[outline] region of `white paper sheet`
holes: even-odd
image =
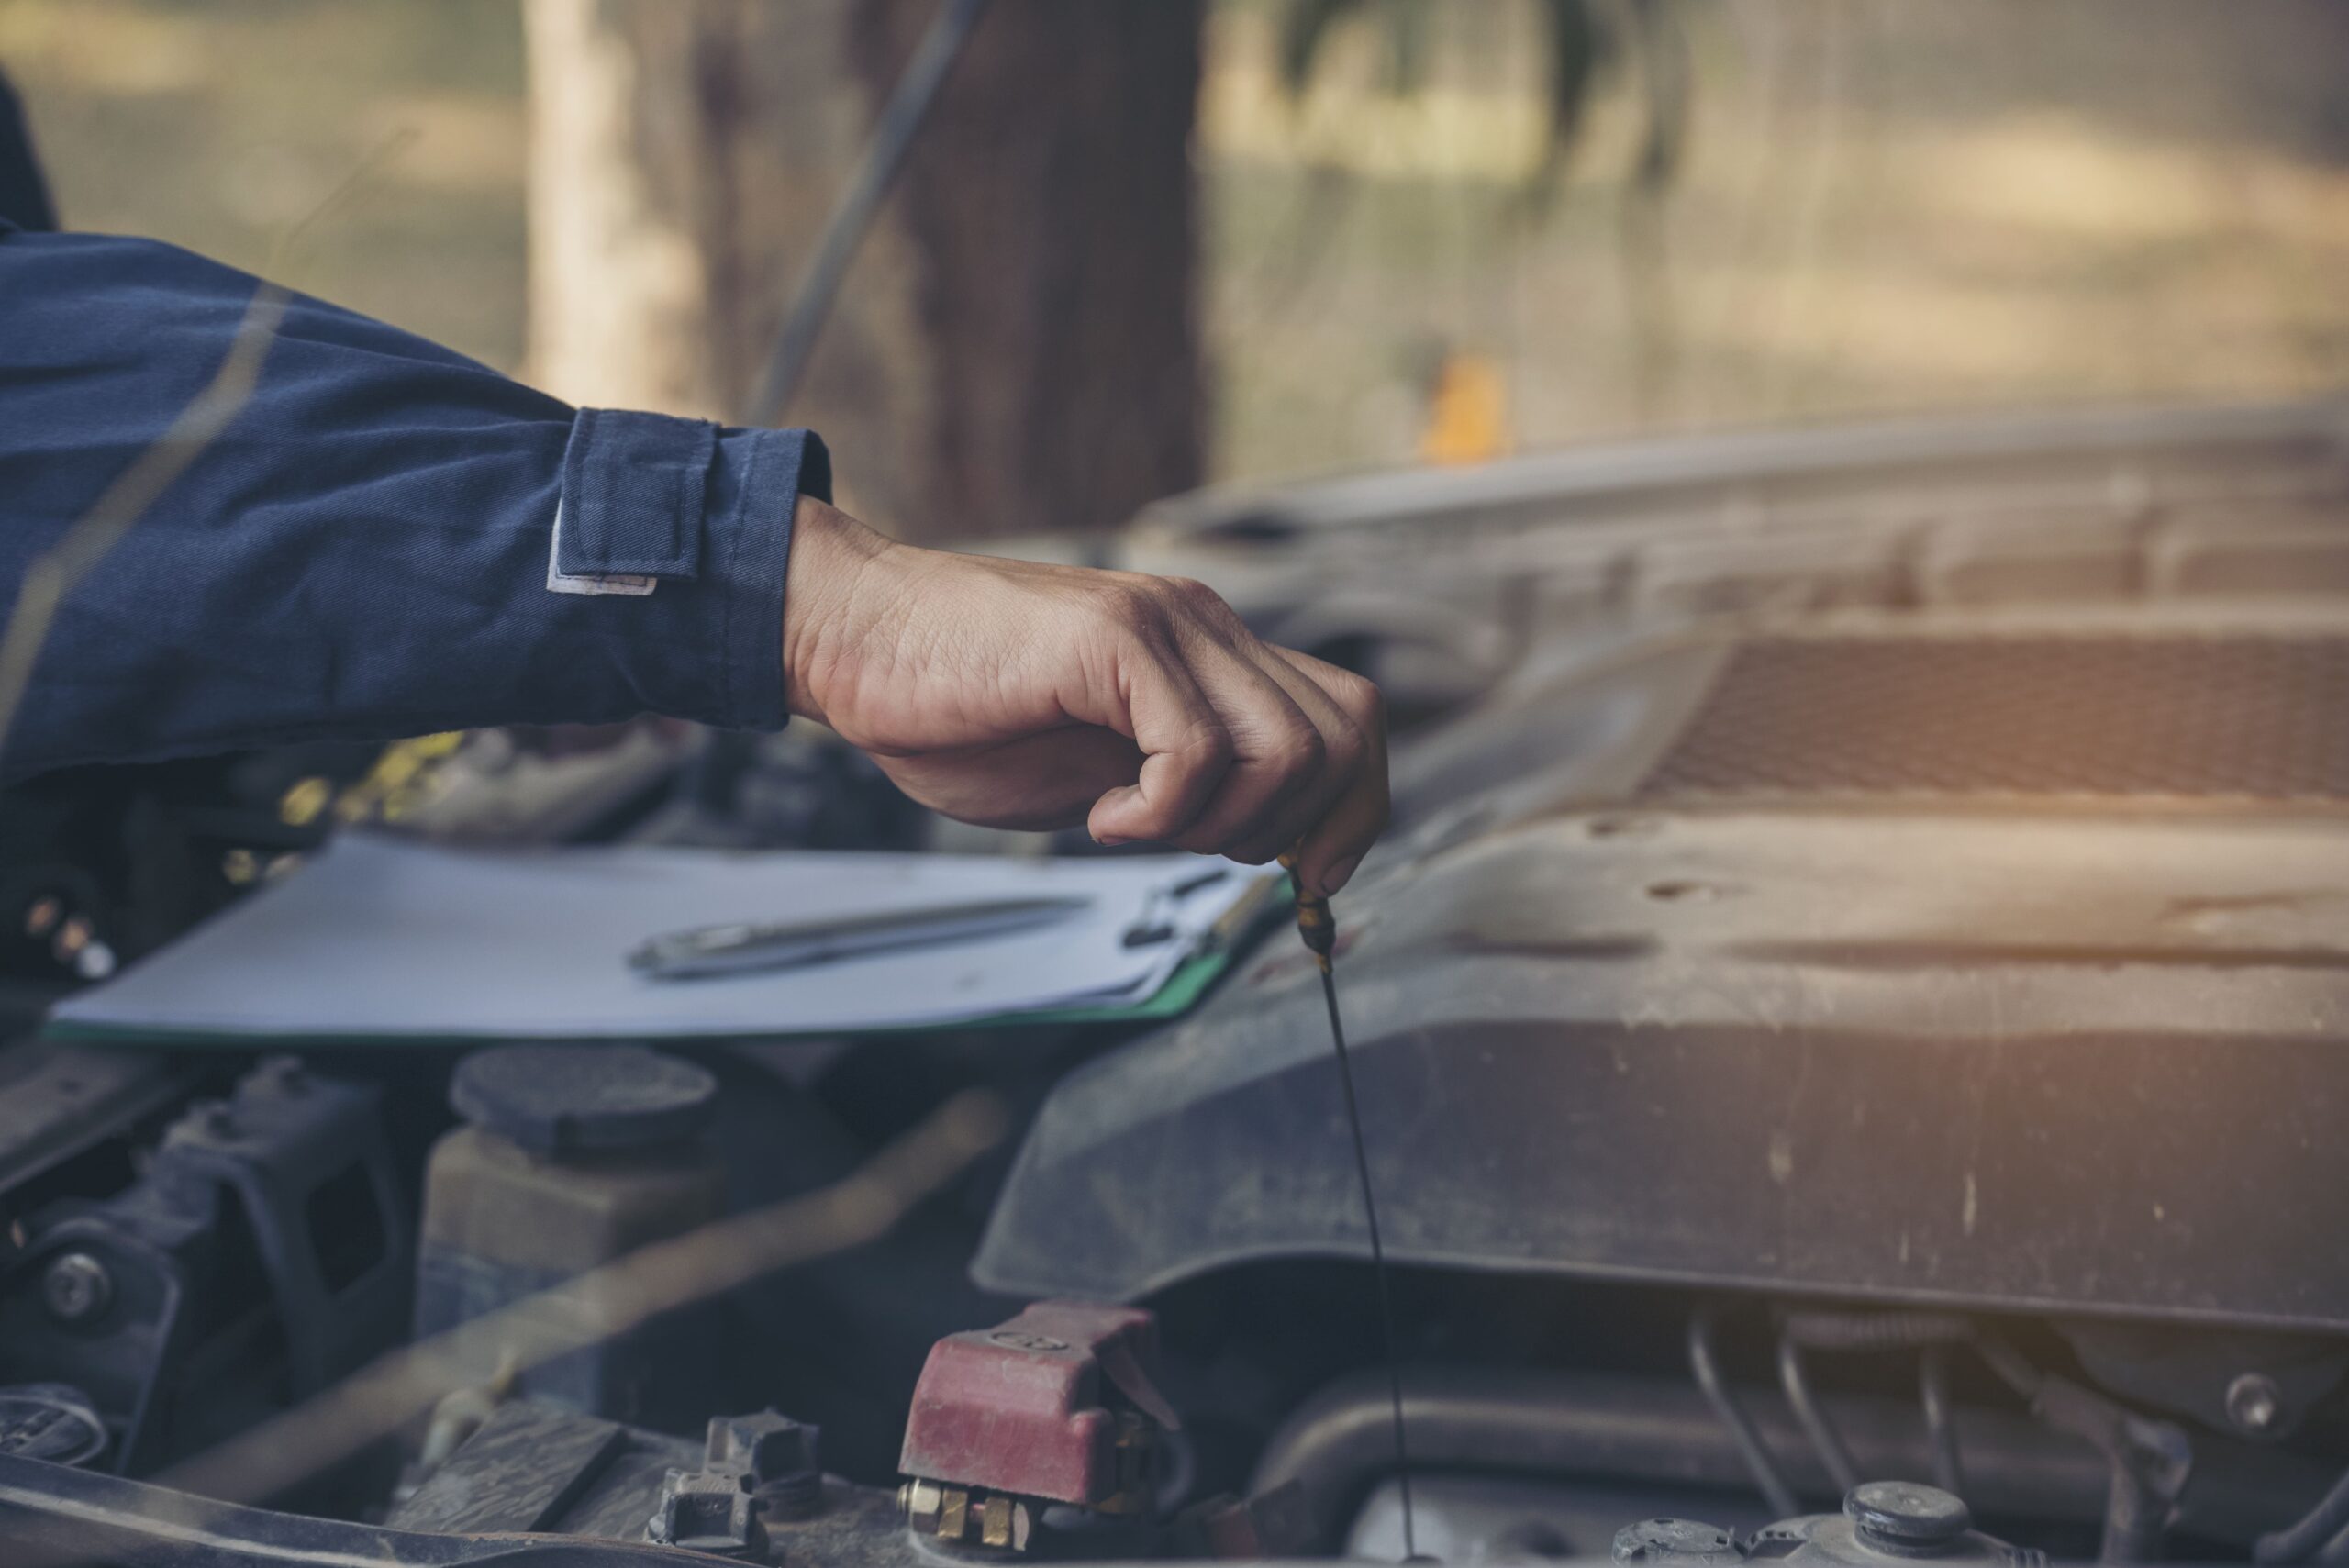
[[[266,1038],[663,1038],[796,1034],[937,1024],[1009,1012],[1140,1002],[1153,994],[1222,916],[1271,872],[1189,856],[1036,861],[979,856],[611,848],[461,851],[379,838],[346,835],[292,875],[54,1010],[54,1019],[76,1027]],[[970,899],[1089,894],[1094,908],[1050,927],[964,943],[907,949],[767,973],[684,981],[648,978],[629,967],[626,956],[650,936],[713,924],[847,917]],[[1174,925],[1174,940],[1128,948],[1125,934],[1143,921]]]

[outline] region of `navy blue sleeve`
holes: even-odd
[[[603,722],[651,711],[729,728],[774,728],[785,723],[781,626],[791,519],[800,492],[829,499],[829,457],[808,431],[731,429],[661,416],[572,408],[431,343],[311,298],[295,297],[268,351],[251,400],[62,603],[0,753],[0,776],[87,762],[155,759],[309,738],[379,739],[503,723]],[[31,563],[178,415],[220,368],[256,286],[253,278],[159,242],[20,231],[0,226],[0,614]]]

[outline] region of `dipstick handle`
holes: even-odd
[[[1327,898],[1308,894],[1298,875],[1295,851],[1280,856],[1279,862],[1289,873],[1295,896],[1297,927],[1304,944],[1316,957],[1320,968],[1325,972],[1330,969],[1336,937],[1334,919]]]

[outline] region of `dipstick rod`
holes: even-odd
[[[1288,870],[1295,896],[1299,934],[1319,966],[1371,1250],[1384,1356],[1389,1383],[1396,1468],[1401,1508],[1405,1559],[1418,1557],[1396,1318],[1356,1088],[1334,984],[1333,959],[1336,931],[1328,899],[1308,894],[1291,854],[1283,856],[1281,863]]]

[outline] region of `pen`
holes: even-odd
[[[630,967],[657,979],[697,978],[734,973],[763,973],[863,956],[903,948],[1009,935],[1057,922],[1092,906],[1090,896],[1066,895],[976,901],[895,911],[860,917],[795,923],[728,923],[684,930],[651,938],[629,954]]]

